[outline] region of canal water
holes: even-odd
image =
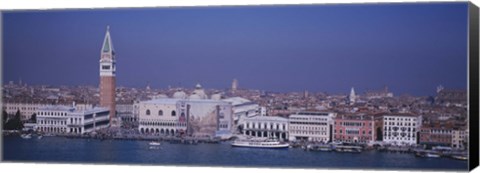
[[[23,139],[17,136],[4,136],[3,141],[3,160],[8,161],[20,162],[63,163],[95,163],[118,164],[161,165],[219,166],[261,167],[315,168],[381,169],[438,170],[467,171],[468,162],[446,158],[422,158],[416,157],[412,154],[393,153],[370,151],[359,153],[315,152],[302,150],[298,148],[280,149],[260,149],[231,147],[228,142],[217,144],[202,144],[194,145],[162,143],[158,149],[151,149],[147,141],[100,140],[92,139],[72,139],[60,137],[45,137],[41,139]]]

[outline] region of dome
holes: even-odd
[[[221,94],[218,93],[216,94],[211,95],[211,99],[214,100],[221,100],[221,96],[222,98]]]
[[[207,99],[208,97],[205,93],[205,92],[201,85],[199,84],[198,83],[195,87],[195,89],[192,93],[192,95],[196,95],[200,98],[198,99]]]
[[[173,98],[182,99],[186,98],[187,96],[185,92],[181,91],[178,91],[173,94]]]

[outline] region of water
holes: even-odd
[[[390,153],[371,151],[359,153],[315,152],[311,152],[293,148],[280,150],[272,149],[238,148],[231,147],[229,143],[188,145],[163,142],[159,149],[150,149],[147,141],[96,140],[90,139],[70,139],[59,137],[45,137],[41,139],[23,139],[17,136],[6,136],[3,141],[3,157],[5,161],[34,162],[77,163],[135,164],[211,166],[269,167],[310,168],[351,168],[374,169],[405,169],[444,170],[467,171],[468,162],[446,158],[419,158],[411,154]]]

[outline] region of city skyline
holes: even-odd
[[[85,11],[81,10],[38,12],[8,12],[4,14],[4,83],[21,79],[30,84],[73,85],[98,85],[98,62],[103,35],[107,24],[111,26],[112,40],[117,52],[118,86],[143,87],[148,83],[154,88],[165,88],[169,86],[180,86],[191,88],[197,81],[207,88],[229,88],[233,79],[238,79],[240,88],[248,88],[279,92],[308,90],[313,92],[346,93],[353,87],[358,91],[381,88],[387,85],[395,94],[433,95],[436,86],[441,84],[448,88],[466,88],[467,46],[466,17],[467,5],[463,3],[422,4],[336,5],[320,6],[273,6],[173,8],[143,9],[118,9]]]

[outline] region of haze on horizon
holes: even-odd
[[[358,94],[368,89],[380,89],[386,86],[397,95],[405,93],[424,96],[434,94],[436,86],[441,84],[447,88],[467,89],[467,2],[450,3],[370,4],[271,6],[207,7],[75,10],[24,11],[3,12],[3,82],[22,80],[29,84],[72,85],[98,85],[100,52],[107,24],[109,25],[117,60],[117,86],[144,87],[149,83],[152,88],[165,88],[169,86],[192,87],[199,82],[206,88],[229,88],[233,79],[238,79],[240,87],[272,91],[301,91],[337,93],[348,93],[353,86]]]

